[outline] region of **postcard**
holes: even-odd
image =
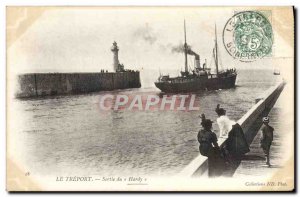
[[[294,10],[293,6],[279,7],[191,7],[150,7],[44,6],[7,6],[6,10],[7,124],[7,186],[7,191],[105,191],[158,192],[175,191],[181,192],[198,191],[295,191],[295,110],[295,79]]]

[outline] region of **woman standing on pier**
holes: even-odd
[[[229,136],[228,137],[225,142],[222,148],[223,150],[230,159],[231,161],[232,162],[240,160],[241,156],[245,154],[250,151],[249,148],[248,144],[245,137],[243,130],[239,124],[229,119],[226,115],[226,110],[222,108],[221,109],[219,104],[218,103],[216,110],[215,110],[219,117],[218,116],[217,121],[220,131],[220,136],[225,137]]]
[[[218,127],[219,125],[220,134],[220,138],[227,138],[228,136],[229,131],[231,131],[232,127],[236,124],[235,121],[230,120],[226,114],[226,110],[222,108],[220,108],[220,104],[218,104],[216,110],[215,110],[218,115],[217,121]]]

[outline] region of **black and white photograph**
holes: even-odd
[[[295,57],[294,18],[295,11],[293,6],[210,6],[65,6],[6,6],[6,190],[11,191],[110,191],[157,192],[254,191],[293,191],[295,187],[295,94]]]

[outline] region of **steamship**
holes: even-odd
[[[207,63],[205,62],[201,68],[200,63],[200,58],[198,54],[193,51],[188,46],[186,40],[186,26],[184,20],[184,37],[185,41],[184,45],[185,67],[185,71],[181,71],[181,76],[175,77],[171,77],[168,75],[160,75],[158,79],[155,83],[155,86],[163,92],[168,93],[189,92],[193,92],[203,90],[210,90],[227,89],[235,87],[235,83],[237,75],[236,69],[235,68],[223,70],[219,70],[218,47],[216,32],[216,26],[215,29],[215,45],[213,49],[213,59],[215,63],[216,69],[216,73],[211,73],[211,68],[207,68]],[[193,55],[195,58],[195,65],[194,70],[190,71],[188,68],[187,59],[187,55]]]

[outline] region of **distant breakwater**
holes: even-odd
[[[118,89],[137,88],[141,88],[140,77],[140,72],[136,71],[128,71],[124,72],[118,72],[114,73],[110,72],[106,73],[38,73],[22,74],[18,76],[18,89],[15,96],[18,98],[24,98],[44,96],[59,95],[74,94],[78,94],[101,91],[108,91]]]

